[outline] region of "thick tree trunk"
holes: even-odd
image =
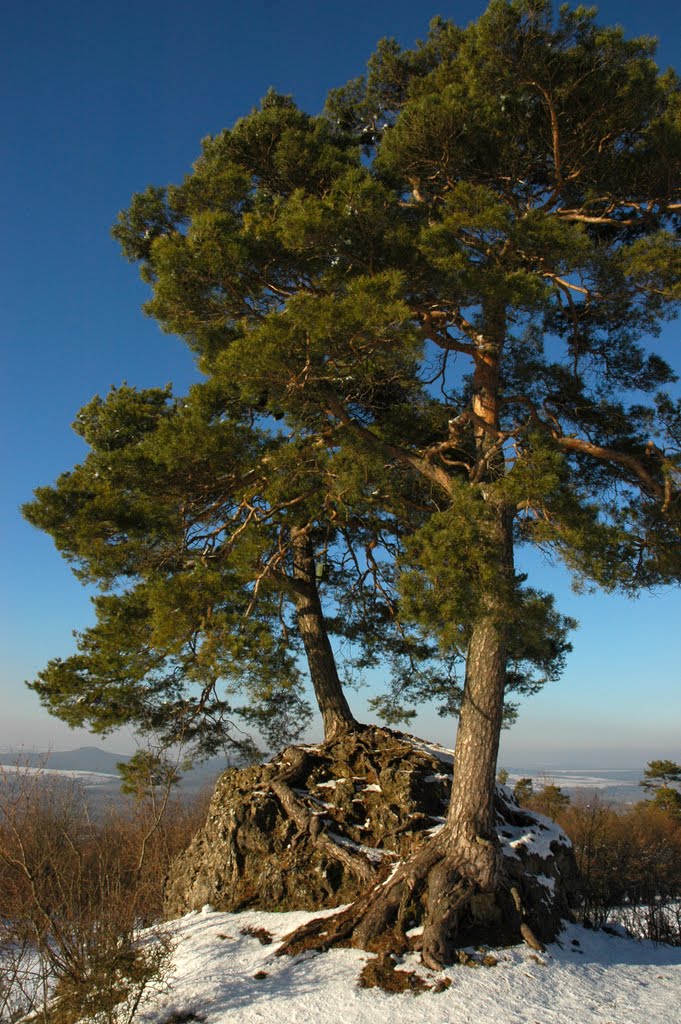
[[[483,598],[483,606],[473,627],[467,656],[465,682],[456,741],[453,784],[447,826],[453,835],[471,840],[491,840],[494,835],[494,795],[497,757],[502,723],[509,626],[509,609],[507,601],[513,586],[512,513],[498,508],[492,528],[494,547],[498,553],[499,569],[498,585],[494,592]]]
[[[476,417],[475,438],[477,457],[475,476],[481,485],[486,507],[480,522],[489,558],[494,560],[486,590],[478,595],[478,613],[473,625],[467,654],[465,682],[456,741],[453,785],[446,827],[456,847],[472,843],[490,851],[487,868],[475,881],[492,889],[496,879],[495,858],[493,854],[494,826],[494,797],[496,766],[502,722],[511,600],[514,584],[513,527],[514,510],[495,501],[489,484],[504,471],[504,456],[499,444],[499,370],[506,326],[504,309],[489,301],[484,311],[486,341],[477,360],[473,381],[472,409]]]
[[[499,442],[499,371],[506,326],[504,308],[491,301],[484,310],[485,340],[477,355],[473,383],[472,408],[475,418],[474,432],[477,460],[473,477],[480,486],[486,504],[479,523],[486,542],[488,559],[494,559],[486,589],[478,594],[478,613],[473,625],[467,654],[465,681],[455,747],[453,783],[447,820],[439,838],[444,850],[444,858],[428,879],[428,905],[423,934],[422,954],[424,963],[432,967],[448,962],[449,940],[459,921],[461,904],[471,902],[470,914],[476,924],[500,935],[520,929],[520,908],[503,888],[503,868],[501,851],[495,827],[495,778],[503,711],[511,603],[514,584],[513,536],[513,510],[495,501],[492,482],[504,473],[504,454]]]
[[[452,960],[452,943],[506,942],[534,936],[531,925],[522,919],[524,911],[518,893],[505,876],[501,851],[495,829],[495,774],[503,707],[508,631],[508,593],[513,584],[512,514],[502,507],[488,509],[488,539],[498,561],[498,572],[487,594],[483,593],[469,648],[463,701],[457,737],[452,795],[447,819],[440,832],[384,882],[335,917],[311,922],[286,939],[281,952],[296,952],[306,948],[326,948],[339,942],[371,950],[404,950],[407,946],[405,931],[415,919],[423,922],[423,932],[419,944],[424,965],[436,969]]]
[[[447,819],[439,839],[444,851],[442,862],[428,880],[428,910],[424,927],[422,950],[424,962],[432,967],[446,963],[449,957],[449,936],[456,926],[460,906],[467,897],[476,899],[475,915],[482,925],[485,921],[502,932],[519,925],[517,910],[508,899],[499,900],[497,896],[503,874],[502,857],[495,827],[495,779],[503,711],[509,627],[509,609],[507,599],[513,584],[512,512],[503,508],[493,509],[490,531],[491,546],[497,553],[499,576],[495,590],[483,596],[479,616],[473,626],[467,657],[464,690],[455,747],[453,782]],[[499,918],[510,913],[511,921],[502,922]]]
[[[358,726],[343,692],[323,615],[316,579],[316,569],[313,546],[308,534],[302,530],[292,530],[294,588],[293,593],[298,625],[306,653],[312,684],[323,721],[325,739],[332,739],[340,733]]]

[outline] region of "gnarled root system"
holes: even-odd
[[[312,920],[286,937],[276,955],[295,954],[311,949],[322,951],[335,946],[352,946],[370,951],[402,953],[408,950],[420,950],[424,965],[435,970],[453,961],[455,946],[483,943],[501,945],[525,940],[536,948],[542,948],[529,913],[523,904],[517,888],[507,875],[500,851],[494,844],[456,841],[445,828],[393,872],[335,916]]]

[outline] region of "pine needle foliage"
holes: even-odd
[[[549,0],[492,0],[484,15],[464,29],[438,18],[412,50],[383,40],[363,76],[330,93],[325,113],[312,117],[274,91],[232,128],[204,140],[196,165],[181,184],[141,191],[120,215],[113,234],[151,289],[145,312],[189,344],[208,382],[182,407],[165,392],[124,389],[85,408],[79,428],[93,450],[81,467],[38,495],[27,516],[52,534],[85,580],[101,581],[114,592],[98,599],[97,672],[125,702],[149,707],[188,677],[202,691],[195,710],[226,712],[213,691],[216,676],[238,677],[260,701],[297,693],[297,671],[281,620],[273,572],[262,576],[255,616],[236,613],[281,539],[281,509],[297,510],[286,522],[325,540],[336,581],[355,558],[355,582],[330,602],[328,612],[373,606],[414,654],[422,643],[435,668],[424,676],[437,692],[442,664],[458,664],[482,643],[487,653],[457,681],[449,671],[444,705],[456,711],[479,684],[497,709],[509,684],[530,688],[560,671],[571,623],[514,571],[514,549],[533,544],[563,560],[577,584],[627,592],[678,582],[681,572],[681,409],[673,391],[674,373],[652,342],[681,300],[681,92],[678,77],[655,66],[653,41],[599,25],[594,9],[561,7],[556,16]],[[78,658],[49,666],[34,687],[76,724],[89,679],[78,676]],[[210,512],[227,477],[236,534],[246,515],[244,501],[256,502],[262,523],[229,541],[224,514],[214,527]],[[382,710],[392,715],[418,674],[403,672]],[[487,739],[480,774],[491,795],[497,742]],[[113,629],[126,666],[109,667],[105,631]],[[187,493],[206,509],[187,525]],[[216,394],[229,415],[204,417]],[[264,676],[278,684],[269,694],[258,691]],[[120,614],[132,641],[121,645]],[[368,651],[382,650],[376,629]],[[153,449],[144,439],[153,422]]]

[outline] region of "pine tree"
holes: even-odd
[[[394,587],[389,564],[370,551],[394,545],[392,517],[373,513],[329,518],[325,510],[332,484],[325,477],[325,451],[274,429],[257,429],[250,422],[251,413],[209,382],[193,387],[185,398],[173,398],[169,388],[138,391],[125,385],[82,408],[73,426],[91,448],[85,460],[50,487],[41,487],[23,512],[30,522],[48,532],[83,583],[96,584],[102,592],[94,597],[97,624],[77,635],[78,653],[66,659],[52,659],[31,685],[48,709],[72,725],[86,725],[98,733],[129,723],[167,745],[180,742],[202,756],[228,745],[245,755],[255,751],[246,734],[232,726],[235,718],[257,727],[274,749],[298,736],[309,720],[309,708],[302,696],[298,656],[303,653],[327,738],[359,727],[348,706],[330,636],[342,637],[351,646],[341,660],[341,669],[352,674],[389,657],[395,684],[410,673],[446,694],[449,680],[437,663],[433,646],[412,630],[396,628]]]
[[[72,725],[87,724],[100,733],[124,723],[134,723],[139,731],[155,733],[166,744],[181,742],[205,756],[227,745],[246,753],[253,749],[245,734],[231,725],[235,717],[257,726],[273,747],[298,736],[309,720],[309,709],[301,693],[301,674],[295,660],[297,647],[288,634],[296,625],[287,618],[286,604],[305,609],[305,627],[297,631],[305,648],[313,647],[309,662],[327,727],[354,722],[343,696],[331,650],[317,650],[326,638],[314,575],[309,579],[310,540],[303,531],[292,564],[275,573],[273,567],[282,526],[274,487],[267,493],[264,459],[277,446],[236,416],[227,417],[224,397],[208,386],[196,386],[185,400],[173,400],[168,388],[140,391],[124,386],[90,402],[79,414],[74,426],[91,448],[84,461],[50,487],[39,488],[24,513],[31,522],[49,532],[82,581],[98,585],[103,592],[93,598],[98,622],[78,636],[78,654],[51,661],[32,686],[50,710]]]
[[[154,800],[156,791],[160,790],[168,794],[173,786],[178,785],[182,778],[178,765],[161,753],[150,750],[139,749],[128,761],[117,763],[116,767],[121,777],[121,792],[135,797],[138,802],[148,799]]]
[[[517,800],[520,805],[526,805],[533,795],[533,781],[531,777],[522,777],[514,784],[514,794]]]
[[[644,772],[644,777],[639,784],[649,792],[653,793],[653,803],[672,815],[681,816],[681,765],[668,759],[658,759],[648,763]]]
[[[485,14],[465,30],[436,18],[425,41],[405,52],[392,40],[381,43],[366,76],[331,94],[324,117],[309,117],[288,98],[269,93],[259,109],[204,145],[202,155],[182,186],[147,189],[121,215],[114,233],[153,290],[146,312],[188,341],[209,379],[234,392],[260,424],[275,416],[287,426],[290,452],[324,451],[327,520],[371,514],[393,516],[397,527],[409,509],[416,511],[396,548],[401,620],[439,637],[442,653],[465,662],[450,811],[442,831],[383,885],[335,921],[327,919],[289,943],[346,941],[369,948],[388,933],[399,949],[405,922],[416,905],[424,910],[423,961],[431,967],[448,961],[451,943],[472,919],[491,938],[521,929],[519,904],[509,889],[494,828],[494,778],[506,688],[516,660],[527,650],[548,666],[565,652],[565,628],[549,598],[527,588],[515,568],[516,548],[533,543],[561,558],[578,582],[631,592],[680,580],[681,407],[666,390],[675,375],[649,343],[681,298],[678,228],[681,203],[681,90],[674,72],[659,73],[652,42],[598,26],[593,10],[562,8],[554,21],[550,0],[493,0]]]

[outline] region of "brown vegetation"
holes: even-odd
[[[162,984],[170,957],[170,942],[161,929],[142,937],[140,928],[157,923],[162,916],[165,881],[172,863],[186,863],[187,851],[206,815],[207,800],[188,805],[151,790],[135,801],[92,819],[80,788],[22,769],[0,776],[0,1017],[12,1023],[30,1013],[35,1024],[71,1024],[94,1015],[108,1024],[129,1023],[147,986]],[[249,812],[254,839],[282,835],[295,853],[287,869],[296,872],[298,848],[327,858],[327,869],[339,863],[346,885],[361,886],[352,860],[336,862],[319,843],[322,826],[360,855],[369,817],[376,811],[375,826],[386,834],[371,836],[371,844],[431,856],[438,843],[423,844],[423,836],[435,823],[446,796],[447,768],[397,735],[384,734],[385,756],[360,778],[359,764],[334,762],[334,756],[370,756],[357,737],[302,752],[311,761],[305,790],[296,773],[290,778],[280,763],[225,776],[243,803],[240,786],[249,781],[254,801],[276,801],[281,822],[266,813],[261,823]],[[581,796],[573,801],[549,782],[526,800],[528,809],[553,814],[572,840],[582,883],[577,918],[596,928],[623,921],[636,935],[681,945],[681,817],[652,801],[615,809],[596,796]],[[360,983],[418,992],[421,979],[397,969],[388,920],[383,944],[361,942],[379,955],[368,962]],[[405,901],[399,869],[385,889],[393,915],[423,920],[414,886]],[[338,917],[323,919],[331,939],[347,924],[345,943],[355,944],[358,903]],[[409,817],[414,835],[376,813],[389,794],[392,808]],[[523,811],[506,807],[502,812],[522,825],[531,820]],[[273,938],[263,928],[243,929],[264,944]],[[534,870],[537,865],[511,860],[506,869]],[[313,947],[320,946],[319,921],[311,923]],[[404,949],[420,947],[418,936]],[[323,793],[324,819],[317,813]],[[380,744],[374,735],[372,758]],[[315,895],[325,904],[326,890]],[[394,865],[397,852],[385,864]]]
[[[598,928],[621,919],[637,935],[659,941],[681,945],[681,916],[677,907],[681,894],[681,816],[667,810],[654,801],[644,801],[628,806],[610,806],[596,794],[580,796],[572,801],[555,786],[550,784],[526,800],[526,806],[541,813],[553,812],[555,818],[572,840],[581,877],[581,897],[578,913],[580,919]]]
[[[94,1016],[113,1024],[130,1020],[146,986],[161,979],[170,960],[169,938],[159,930],[151,940],[139,932],[160,918],[163,880],[171,859],[187,844],[196,827],[196,810],[151,796],[121,810],[112,806],[100,821],[92,819],[81,789],[73,784],[18,766],[0,776],[0,957],[4,981],[0,983],[0,1017],[11,1022],[31,1012],[40,1024],[67,1024]]]

